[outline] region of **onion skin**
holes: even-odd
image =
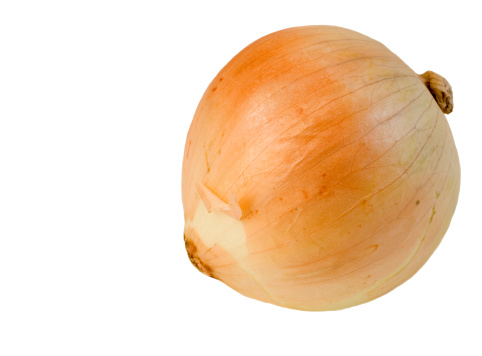
[[[190,259],[200,271],[221,281],[246,296],[287,308],[314,311],[343,309],[378,298],[405,282],[419,270],[436,249],[448,228],[457,203],[460,183],[460,167],[457,152],[448,123],[427,82],[381,43],[351,30],[328,26],[307,26],[287,29],[265,36],[245,48],[224,67],[210,84],[200,102],[188,133],[183,161],[182,192],[185,220],[184,238]]]

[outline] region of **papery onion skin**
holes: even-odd
[[[183,162],[182,195],[186,223],[184,237],[190,259],[199,270],[221,281],[246,296],[288,308],[316,311],[342,309],[370,301],[387,293],[413,276],[431,256],[447,230],[457,203],[460,181],[460,166],[454,141],[448,124],[428,85],[401,60],[382,44],[357,32],[333,26],[308,26],[282,30],[259,39],[240,52],[216,76],[201,99],[187,137]]]

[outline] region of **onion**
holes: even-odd
[[[183,162],[182,195],[185,218],[184,241],[190,260],[202,273],[215,278],[248,297],[288,308],[317,311],[342,309],[370,301],[389,292],[413,276],[431,256],[447,230],[456,206],[460,183],[460,166],[453,138],[444,114],[451,112],[453,105],[451,88],[445,79],[431,71],[419,76],[382,44],[366,36],[343,28],[327,26],[309,26],[282,30],[259,39],[237,54],[216,76],[201,99],[187,137]]]

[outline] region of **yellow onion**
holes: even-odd
[[[308,26],[282,30],[259,39],[237,54],[219,73],[210,84],[200,102],[188,133],[183,161],[182,192],[185,219],[184,240],[190,260],[202,273],[218,279],[245,296],[284,307],[303,310],[334,310],[349,307],[375,299],[394,289],[416,273],[433,253],[447,230],[457,203],[460,181],[460,166],[453,138],[444,114],[452,111],[452,90],[446,80],[431,71],[418,75],[381,43],[354,31],[332,26]]]

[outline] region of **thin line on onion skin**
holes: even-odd
[[[299,38],[295,37],[295,38],[289,41],[283,41],[280,46],[276,47],[275,47],[269,51],[266,52],[261,55],[257,56],[257,60],[264,58],[264,56],[269,55],[269,54],[282,48],[283,47],[289,47],[286,45],[288,45],[293,42],[296,42],[300,40]],[[263,41],[262,42],[263,38],[256,40],[261,42],[255,44],[252,48],[249,48],[251,51],[255,48],[273,39],[267,39]],[[310,35],[304,36],[304,39],[313,38],[318,38],[319,34],[315,33],[314,35],[308,36]],[[327,43],[333,42],[342,41],[345,39],[337,39],[333,40],[329,40],[323,42]],[[228,64],[222,69],[226,69],[226,72],[229,73],[229,68],[225,68],[232,62],[228,62]],[[243,51],[247,49],[251,46],[253,45],[253,43],[251,43],[243,49]],[[279,57],[274,58],[274,60],[278,60],[284,56],[281,56]],[[299,30],[296,28],[291,28],[294,30]],[[322,43],[322,42],[317,42],[318,45]],[[292,31],[295,32],[297,31]]]
[[[345,273],[333,277],[323,278],[316,278],[308,282],[302,282],[304,283],[296,282],[291,284],[287,284],[284,286],[292,286],[309,285],[316,284],[324,282],[341,278],[361,270],[390,256],[392,252],[398,250],[401,245],[409,238],[410,234],[407,234],[407,236],[391,249],[389,250],[383,255],[367,264],[358,267]],[[323,261],[325,258],[320,260],[297,266],[284,267],[284,269],[297,268],[302,267]],[[425,219],[427,213],[424,213],[422,218],[421,218],[413,225],[416,226]],[[346,252],[345,250],[339,252],[332,255],[325,257],[327,258],[342,254]],[[434,208],[432,206],[425,211],[428,212]],[[305,278],[309,278],[313,279],[313,277],[305,276]],[[366,241],[364,241],[359,243],[361,244]],[[359,245],[359,244],[356,245],[351,247]]]
[[[434,168],[435,171],[440,161],[441,157],[443,157],[444,148],[446,147],[447,134],[447,130],[443,130],[443,137],[442,144],[439,146],[435,147],[433,153],[432,151],[432,155],[436,150],[440,148],[441,152],[437,160],[437,162]],[[443,121],[443,114],[439,113],[437,117],[437,121]],[[422,181],[424,181],[426,180],[426,176],[428,169],[429,166],[427,165],[425,173],[424,171],[424,176],[422,177]]]
[[[414,160],[400,176],[388,185],[381,189],[375,193],[374,192],[370,198],[370,194],[362,198],[350,208],[336,218],[336,219],[314,231],[310,232],[309,235],[312,235],[332,225],[344,216],[361,204],[361,202],[370,200],[372,198],[406,175],[408,171],[413,165],[416,162],[422,151],[430,139],[439,121],[437,115],[437,120],[435,120],[434,126],[431,133],[427,138],[424,144],[420,149]],[[257,234],[261,231],[270,227],[269,225],[273,224],[277,220],[282,217],[282,216],[270,222],[270,223],[262,229],[250,234],[247,238],[252,235]],[[294,268],[309,265],[318,262],[322,260],[317,260],[309,263],[297,266],[292,266],[289,268]],[[286,242],[277,245],[276,247],[269,249],[269,251],[274,250],[285,245],[290,242]],[[268,250],[261,250],[263,251],[252,252],[251,254],[264,253]],[[439,163],[440,159],[442,156],[442,151],[437,163],[433,170],[435,170]],[[419,190],[414,186],[415,192],[414,197]],[[424,185],[428,183],[427,181]]]
[[[264,284],[259,281],[258,277],[254,271],[252,270],[241,261],[240,261],[227,251],[226,251],[233,259],[236,263],[238,267],[239,267],[246,272],[261,289],[262,290],[275,302],[279,304],[280,303],[278,299],[274,297],[272,292],[268,291],[268,288]]]
[[[301,76],[296,79],[280,89],[281,90],[285,89],[297,82],[305,79],[320,73],[321,72],[329,70],[327,69],[332,69],[346,64],[358,61],[378,59],[393,61],[399,63],[400,60],[391,56],[366,56],[364,57],[360,57],[349,59],[345,61],[330,65],[309,73]],[[395,68],[406,69],[402,67],[395,66]],[[325,56],[321,56],[320,59],[324,57]]]
[[[442,145],[439,147],[442,149],[438,159],[437,158],[437,163],[435,167],[434,168],[434,172],[436,168],[437,168],[440,161],[441,157],[443,157],[443,148],[445,147],[446,139],[446,133],[444,136]],[[414,188],[418,188],[416,186],[411,179],[411,178],[408,174],[407,177]],[[440,116],[440,115],[437,115],[436,121],[435,121],[437,125],[440,121],[441,123]],[[435,129],[435,126],[434,129],[430,135],[429,138],[431,137]],[[425,145],[428,141],[424,144],[425,147]],[[443,132],[445,133],[445,129]],[[424,174],[425,176],[425,173]]]
[[[338,66],[342,66],[355,60],[369,59],[372,57],[358,57],[358,58],[346,60],[347,61],[340,62],[335,65],[330,65],[322,68],[309,74],[299,77],[282,87],[270,94],[257,104],[257,107],[262,107],[264,103],[284,90],[290,88],[293,84],[314,74],[319,74],[319,73]],[[338,84],[342,80],[346,80],[355,77],[361,77],[359,76],[347,77],[341,77],[347,74],[358,71],[358,68],[354,68],[339,74],[342,79],[335,79],[326,85],[317,88],[313,91],[306,93],[306,95],[310,95],[315,93],[333,84]],[[380,63],[379,65],[385,67],[393,68],[397,68],[403,71],[407,71],[407,76],[415,77],[412,72],[410,72],[405,68],[401,66],[396,66],[392,67],[385,64]],[[281,75],[278,75],[270,79],[271,80],[278,78]],[[392,77],[390,78],[384,78],[387,79],[397,78],[396,77]],[[298,104],[298,103],[288,107],[289,108]]]
[[[340,38],[336,39],[316,42],[309,45],[304,45],[291,52],[285,53],[278,57],[273,58],[271,62],[259,67],[256,71],[253,71],[253,74],[266,70],[266,68],[275,63],[276,63],[285,57],[307,49],[312,48],[312,46],[318,46],[322,44],[342,42],[351,40],[350,39]],[[284,47],[288,47],[287,45],[293,42],[296,42],[300,40],[299,38],[295,38],[289,41],[284,41],[280,46],[276,47],[265,53],[256,57],[256,59],[262,63],[261,59],[270,54]],[[376,44],[381,46],[388,50],[388,48],[380,42],[368,38],[364,35],[357,33],[362,38],[355,39],[351,39],[353,41],[357,41],[364,42],[371,44]],[[227,75],[232,68],[227,68],[231,62],[229,62],[223,69]],[[320,34],[316,34],[312,36],[303,36],[305,40],[309,38],[318,38]],[[253,50],[257,46],[262,44],[261,42],[249,50]],[[249,46],[245,47],[247,50]]]
[[[264,84],[266,84],[280,77],[284,74],[291,71],[291,70],[307,63],[317,61],[335,53],[341,52],[351,48],[360,47],[360,45],[354,45],[352,46],[344,47],[325,53],[321,56],[310,59],[306,61],[297,63],[288,69],[284,71],[279,73],[273,77],[265,81]],[[315,46],[329,42],[334,42],[349,41],[347,38],[342,40],[337,40],[320,42],[297,50],[286,54],[281,57],[275,61],[271,62],[265,66],[273,66],[273,64],[285,57],[287,57],[299,52],[303,52],[308,49]],[[281,88],[282,90],[296,82],[301,79],[305,79],[305,76],[298,78],[286,86]],[[328,66],[321,69],[311,73],[306,76],[308,76],[314,73],[317,73],[324,70],[332,68],[332,66]],[[253,73],[262,72],[265,67],[261,67]],[[337,63],[336,66],[350,62],[350,59],[349,61]],[[369,42],[373,43],[373,41],[363,40],[350,40],[353,41],[360,41]],[[278,92],[274,92],[274,93],[267,97],[266,99],[270,98]],[[374,50],[374,52],[383,51],[381,50]],[[386,56],[382,56],[383,58],[387,58]],[[361,58],[368,58],[366,57],[358,57]]]
[[[305,116],[272,140],[267,146],[260,150],[258,155],[248,164],[244,168],[243,172],[247,170],[254,161],[263,153],[278,139],[285,133],[306,119],[306,118],[329,105],[331,105],[336,101],[353,94],[357,91],[378,83],[388,80],[393,80],[399,78],[398,76],[396,77],[383,79],[363,86],[351,92],[341,96]],[[318,135],[335,127],[347,119],[361,112],[367,111],[370,107],[353,113],[341,119],[330,126],[323,129],[315,134],[312,138],[302,145],[299,149],[315,138]],[[414,99],[393,116],[388,119],[381,122],[380,124],[393,118],[411,105],[413,101],[419,98],[424,94],[424,90],[421,90],[420,95]],[[391,96],[396,94],[402,90],[415,86],[417,82],[393,93],[373,103],[372,105],[387,99]],[[238,176],[224,193],[222,196],[226,195],[243,175],[243,173]],[[243,196],[247,195],[256,187],[257,183],[254,183],[252,189],[245,192]],[[335,153],[357,140],[354,140],[348,144],[340,147],[333,153]],[[270,173],[283,164],[282,160],[278,165],[273,168]],[[286,156],[285,159],[289,159],[296,151]],[[266,178],[266,176],[261,179],[258,182]],[[399,76],[402,77],[412,77],[410,76]],[[283,186],[278,187],[282,188]],[[358,139],[364,138],[362,137]],[[324,161],[318,163],[325,162]]]
[[[436,210],[435,211],[435,204],[433,207],[433,211],[431,215],[429,223],[421,239],[414,252],[411,256],[397,271],[390,275],[376,282],[376,285],[372,286],[369,290],[365,291],[366,294],[370,293],[377,288],[382,284],[387,282],[398,275],[406,269],[415,258],[419,251],[425,239],[430,227],[431,227]],[[450,208],[445,211],[442,221],[445,221],[446,215],[452,212]],[[451,202],[458,200],[457,197],[453,196]],[[449,207],[453,205],[450,203]],[[419,270],[417,269],[414,274]],[[424,266],[422,265],[420,268]]]

